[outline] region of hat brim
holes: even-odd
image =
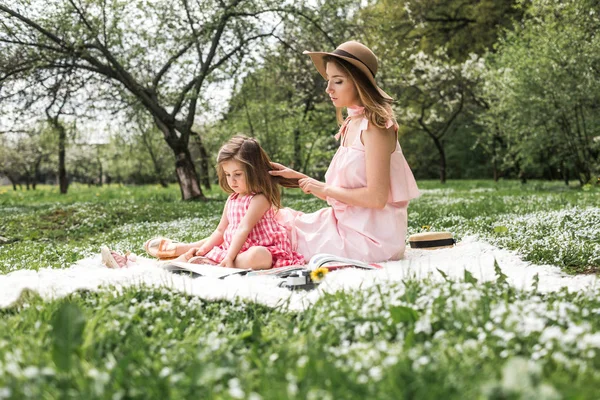
[[[382,97],[388,100],[393,100],[393,98],[383,91],[377,84],[372,74],[366,65],[359,61],[355,59],[349,57],[341,56],[337,54],[329,52],[317,52],[305,51],[302,53],[310,56],[316,68],[322,77],[327,81],[326,66],[323,60],[325,56],[332,56],[344,60],[357,67],[373,85],[375,87]]]

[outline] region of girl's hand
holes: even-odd
[[[208,252],[209,251],[205,249],[203,245],[202,247],[193,249],[194,251],[195,249],[195,256],[205,256]]]
[[[219,265],[220,266],[230,268],[234,268],[234,259],[228,258],[230,257],[225,257],[225,259],[223,259]]]
[[[269,174],[273,176],[280,176],[284,178],[291,179],[297,179],[306,178],[306,175],[300,173],[279,163],[271,162],[271,166],[274,170],[269,171]]]
[[[328,185],[325,183],[316,180],[312,178],[303,178],[299,180],[299,185],[301,189],[302,189],[304,193],[312,194],[323,199],[327,197],[325,193]]]
[[[191,248],[181,256],[179,257],[185,259],[185,261],[186,261],[195,256],[198,249],[199,248]]]

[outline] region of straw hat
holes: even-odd
[[[456,241],[453,236],[450,232],[424,232],[420,233],[414,234],[409,237],[409,243],[411,248],[415,248],[419,249],[430,250],[444,248],[449,248],[455,245]]]
[[[379,88],[375,80],[378,67],[378,63],[377,58],[373,52],[366,46],[356,41],[349,41],[340,45],[332,52],[318,52],[304,51],[303,54],[308,54],[311,58],[317,69],[324,79],[327,79],[326,74],[326,66],[322,59],[326,56],[331,56],[339,58],[350,63],[360,69],[378,91],[385,99],[394,100],[380,88]]]

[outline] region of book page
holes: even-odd
[[[159,266],[164,269],[170,271],[175,271],[180,270],[193,272],[202,276],[219,278],[227,276],[235,273],[247,271],[246,269],[230,268],[222,267],[217,265],[203,264],[195,264],[172,261],[159,262]]]

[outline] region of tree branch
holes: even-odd
[[[153,90],[156,91],[158,85],[160,81],[164,75],[175,61],[184,54],[194,45],[194,41],[191,41],[182,48],[181,50],[171,57],[159,71],[155,77],[152,83]]]
[[[1,4],[0,5],[0,11],[3,11],[8,14],[17,19],[41,33],[48,38],[63,47],[73,50],[73,47],[57,36],[51,32],[42,27],[38,24],[24,16],[20,14]]]

